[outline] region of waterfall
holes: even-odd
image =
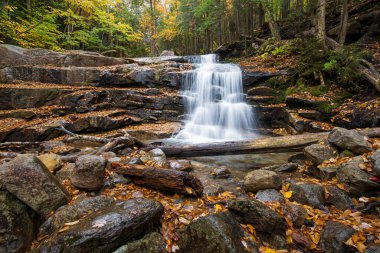
[[[254,127],[254,121],[252,109],[245,101],[245,95],[243,94],[242,75],[241,69],[238,65],[230,64],[221,64],[216,62],[216,55],[211,54],[191,58],[196,68],[185,74],[181,94],[184,102],[185,110],[188,116],[184,129],[179,132],[175,137],[175,139],[193,143],[241,140],[252,138],[253,134],[248,131]]]

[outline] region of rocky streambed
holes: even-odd
[[[331,131],[319,139],[296,152],[214,157],[190,158],[171,157],[156,146],[140,141],[166,138],[180,129],[179,117],[183,112],[178,90],[181,73],[190,67],[182,57],[163,59],[120,59],[82,52],[59,53],[42,50],[28,50],[1,45],[0,50],[6,57],[1,59],[0,81],[5,82],[0,88],[0,252],[206,252],[378,252],[380,240],[379,200],[380,180],[380,135],[377,128],[367,137],[357,131],[337,128],[323,122],[318,111],[319,100],[294,96],[287,98],[286,104],[272,104],[276,91],[266,87],[246,87],[251,103],[258,111],[258,116],[265,127],[272,127],[267,133],[273,135]]]

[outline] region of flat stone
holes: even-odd
[[[39,156],[38,157],[38,158],[46,167],[51,173],[54,173],[62,167],[62,163],[63,164],[60,156],[55,154],[49,153],[47,154],[43,154]]]
[[[66,190],[48,170],[37,158],[35,155],[19,155],[9,162],[0,165],[0,184],[2,188],[7,190],[42,216],[46,217],[50,215],[50,213],[66,203],[70,198],[69,194]]]
[[[231,172],[227,167],[223,166],[216,168],[214,168],[211,172],[212,177],[217,178],[229,178],[231,176]]]
[[[112,253],[167,253],[165,240],[164,239],[161,234],[156,232],[153,232],[146,235],[142,238],[131,242],[119,248],[115,251]]]

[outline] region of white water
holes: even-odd
[[[245,101],[245,95],[243,94],[242,77],[241,69],[237,65],[231,64],[221,64],[216,62],[216,55],[205,55],[192,59],[195,64],[195,69],[186,74],[183,87],[181,94],[183,97],[186,112],[189,116],[184,128],[175,137],[175,139],[193,143],[197,143],[221,141],[229,141],[249,139],[255,137],[249,130],[254,127],[254,121],[252,109]]]

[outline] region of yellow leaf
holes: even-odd
[[[276,250],[269,248],[270,247],[261,246],[260,248],[260,252],[263,253],[276,253]]]
[[[216,212],[221,212],[225,209],[224,208],[222,205],[218,204],[216,204],[215,207]]]
[[[291,198],[292,194],[292,191],[287,191],[283,193],[284,197],[288,199]]]

